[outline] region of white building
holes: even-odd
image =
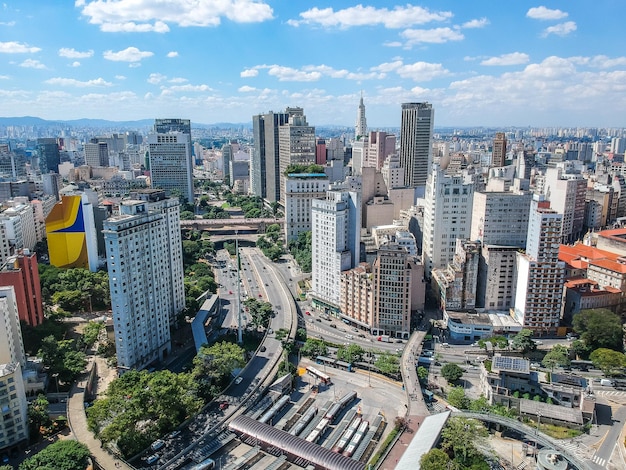
[[[433,169],[426,182],[426,192],[424,212],[423,245],[424,268],[426,277],[430,278],[432,269],[446,267],[453,258],[456,248],[456,238],[469,239],[470,235],[474,185],[470,175],[448,175],[437,165],[433,165]]]
[[[582,174],[578,170],[573,168],[566,162],[558,165],[556,168],[547,168],[543,181],[543,189],[542,193],[550,203],[551,208],[557,212],[563,215],[561,239],[561,243],[571,243],[581,238],[583,234],[587,181]]]
[[[361,205],[360,193],[340,190],[329,190],[324,200],[313,200],[312,205],[312,287],[313,305],[317,308],[337,312],[340,304],[340,278],[341,272],[355,267],[359,263],[360,251]]]
[[[185,306],[181,241],[178,199],[165,197],[164,191],[147,190],[131,193],[131,199],[121,202],[119,215],[105,220],[103,233],[106,247],[118,366],[123,369],[142,369],[155,360],[162,360],[171,350],[170,325]]]
[[[193,175],[193,166],[191,146],[191,135],[184,133],[176,132],[165,134],[148,134],[148,140],[151,182],[152,187],[165,190],[167,194],[171,195],[173,191],[178,192],[182,198],[189,202],[193,202],[194,198]]]
[[[404,170],[401,166],[398,154],[391,154],[385,161],[381,170],[382,175],[386,185],[389,190],[405,187],[404,174]]]
[[[311,231],[312,211],[312,201],[315,199],[320,199],[324,198],[329,186],[329,180],[325,173],[316,174],[304,173],[298,173],[294,174],[289,174],[285,180],[285,240],[288,242],[296,239],[301,232]]]
[[[563,216],[550,208],[550,203],[536,195],[531,204],[527,241],[526,253],[517,253],[517,278],[514,313],[515,319],[525,328],[533,330],[537,334],[555,334],[563,312],[563,304],[562,300],[564,284],[565,263],[558,260],[558,255],[561,237],[561,228]]]
[[[26,361],[19,321],[18,311],[13,286],[9,287],[0,287],[0,406],[2,410],[2,419],[0,419],[0,452],[10,449],[28,438],[28,419],[27,410],[28,406],[24,386],[23,371]]]

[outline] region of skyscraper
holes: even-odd
[[[339,190],[332,190],[327,192],[326,199],[316,199],[312,201],[312,279],[313,305],[320,309],[338,312],[338,308],[340,304],[340,278],[341,272],[353,268],[358,264],[360,256],[361,198],[358,192]]]
[[[52,171],[53,172],[58,173],[58,167],[60,163],[60,153],[57,139],[53,138],[39,138],[37,141],[37,149],[39,157],[39,167],[41,174],[46,174]]]
[[[166,197],[163,190],[142,190],[131,194],[131,198],[120,203],[120,214],[104,221],[104,234],[106,247],[118,366],[122,369],[142,369],[155,360],[162,360],[171,350],[170,325],[185,306],[179,210],[180,206],[178,199]]]
[[[90,143],[86,143],[84,148],[85,156],[85,164],[94,167],[109,167],[109,150],[108,143],[104,141],[98,141],[98,139],[91,139]]]
[[[271,111],[268,113],[253,116],[253,126],[254,148],[251,157],[251,185],[253,194],[261,197],[271,202],[278,201],[280,197],[279,144],[279,127],[287,123],[289,118],[288,113],[275,113]]]
[[[402,103],[402,111],[400,145],[400,161],[405,173],[405,184],[410,187],[419,188],[425,187],[432,160],[432,139],[434,120],[434,110],[431,104],[424,102],[420,103]]]
[[[279,187],[280,201],[284,202],[284,195],[285,173],[289,165],[294,164],[308,165],[315,164],[316,160],[316,152],[315,127],[308,124],[302,108],[296,107],[292,108],[287,108],[285,112],[289,117],[288,122],[279,127],[279,166],[280,188]]]
[[[151,187],[165,190],[168,195],[178,194],[185,202],[193,202],[194,198],[193,177],[193,166],[190,135],[179,132],[173,132],[165,134],[150,134],[148,138],[151,182]]]
[[[367,125],[365,113],[365,107],[362,94],[361,95],[360,100],[355,127],[355,141],[361,140],[363,138],[367,136]]]
[[[505,133],[501,132],[497,132],[495,138],[493,142],[491,167],[501,167],[505,165],[506,154],[507,150],[507,142]]]
[[[167,119],[162,119],[156,118],[154,126],[154,132],[158,134],[164,134],[172,132],[180,132],[191,136],[191,127],[190,120],[186,119],[173,118]]]

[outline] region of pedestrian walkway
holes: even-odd
[[[416,433],[417,430],[426,416],[409,416],[407,419],[407,428],[401,435],[380,466],[379,469],[384,470],[390,470],[394,469],[408,447]]]
[[[68,402],[68,418],[71,430],[75,439],[88,447],[91,454],[99,466],[105,470],[110,470],[121,469],[130,470],[134,468],[120,460],[102,448],[102,443],[94,437],[92,433],[88,428],[84,404],[85,400],[84,394],[88,378],[90,373],[86,373],[72,388]],[[105,386],[106,382],[109,378],[108,369],[103,358],[97,357],[89,359],[88,371],[95,365],[98,371],[107,371],[107,373],[98,386]]]

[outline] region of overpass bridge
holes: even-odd
[[[267,226],[274,224],[280,225],[282,230],[284,223],[284,219],[272,218],[228,218],[224,219],[205,219],[181,220],[180,225],[182,229],[192,229],[201,231],[218,232],[221,234],[234,234],[235,232],[246,233],[265,233]]]

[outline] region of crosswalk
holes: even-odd
[[[602,467],[605,467],[607,463],[607,459],[598,457],[597,454],[596,456],[595,454],[591,460],[595,463]]]
[[[581,443],[575,442],[563,442],[563,441],[559,444],[572,454],[584,459],[589,459],[590,449],[585,445]],[[598,465],[602,467],[605,467],[607,463],[607,459],[598,456],[594,454],[591,460]]]
[[[594,394],[598,396],[604,397],[625,398],[626,398],[626,391],[608,390],[594,390]]]

